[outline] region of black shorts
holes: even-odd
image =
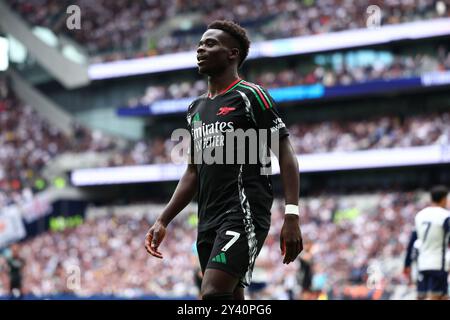
[[[241,223],[234,221],[227,221],[217,228],[198,233],[197,244],[197,249],[202,272],[204,273],[207,268],[218,269],[226,272],[239,279],[239,285],[244,288],[250,284],[253,269],[256,258],[262,247],[269,230],[256,228],[252,225],[245,226],[243,219]]]
[[[436,295],[448,295],[448,272],[436,270],[428,270],[426,271],[420,271],[418,277],[417,283],[417,287],[419,295],[433,294]]]
[[[10,289],[17,289],[21,290],[22,284],[22,278],[20,277],[11,277],[10,280]]]

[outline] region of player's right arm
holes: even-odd
[[[166,227],[175,217],[182,210],[188,205],[195,195],[197,188],[197,172],[195,164],[189,163],[186,170],[179,182],[175,191],[167,206],[146,234],[145,243],[145,247],[148,253],[158,258],[163,258],[162,254],[157,250],[166,233]]]

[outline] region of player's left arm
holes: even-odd
[[[404,263],[403,274],[407,277],[408,281],[411,281],[411,274],[412,254],[414,246],[414,243],[417,239],[417,231],[413,230],[410,237],[407,247],[406,252]]]
[[[278,159],[279,163],[286,205],[293,205],[296,211],[295,214],[290,213],[286,214],[280,235],[280,246],[283,257],[284,255],[283,263],[288,264],[296,259],[303,248],[302,237],[299,224],[298,206],[299,188],[300,183],[298,162],[294,151],[291,145],[288,131],[277,109],[276,103],[267,91],[259,86],[252,86],[253,91],[252,100],[254,118],[259,129],[266,129],[270,137],[269,146]],[[279,142],[278,146],[274,145],[272,139]]]
[[[298,206],[299,184],[299,171],[298,162],[288,136],[285,136],[280,139],[278,159],[280,167],[280,175],[281,175],[286,205],[293,205]],[[284,256],[283,263],[289,264],[290,262],[294,261],[303,249],[303,245],[301,232],[299,224],[299,215],[293,214],[285,214],[285,217],[280,236],[280,245],[282,253]]]

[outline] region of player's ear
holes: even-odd
[[[229,59],[231,60],[235,59],[239,59],[239,55],[240,53],[238,48],[231,48],[229,52]]]

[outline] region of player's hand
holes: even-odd
[[[285,217],[284,223],[281,230],[280,237],[280,246],[281,252],[284,257],[283,262],[284,264],[288,264],[296,259],[303,249],[302,237],[300,228],[299,223],[299,216],[291,214],[287,214]]]
[[[148,253],[155,257],[162,259],[163,258],[162,254],[158,251],[158,248],[160,244],[164,238],[166,233],[166,228],[162,223],[157,220],[154,224],[149,230],[146,235],[145,242],[145,247]]]

